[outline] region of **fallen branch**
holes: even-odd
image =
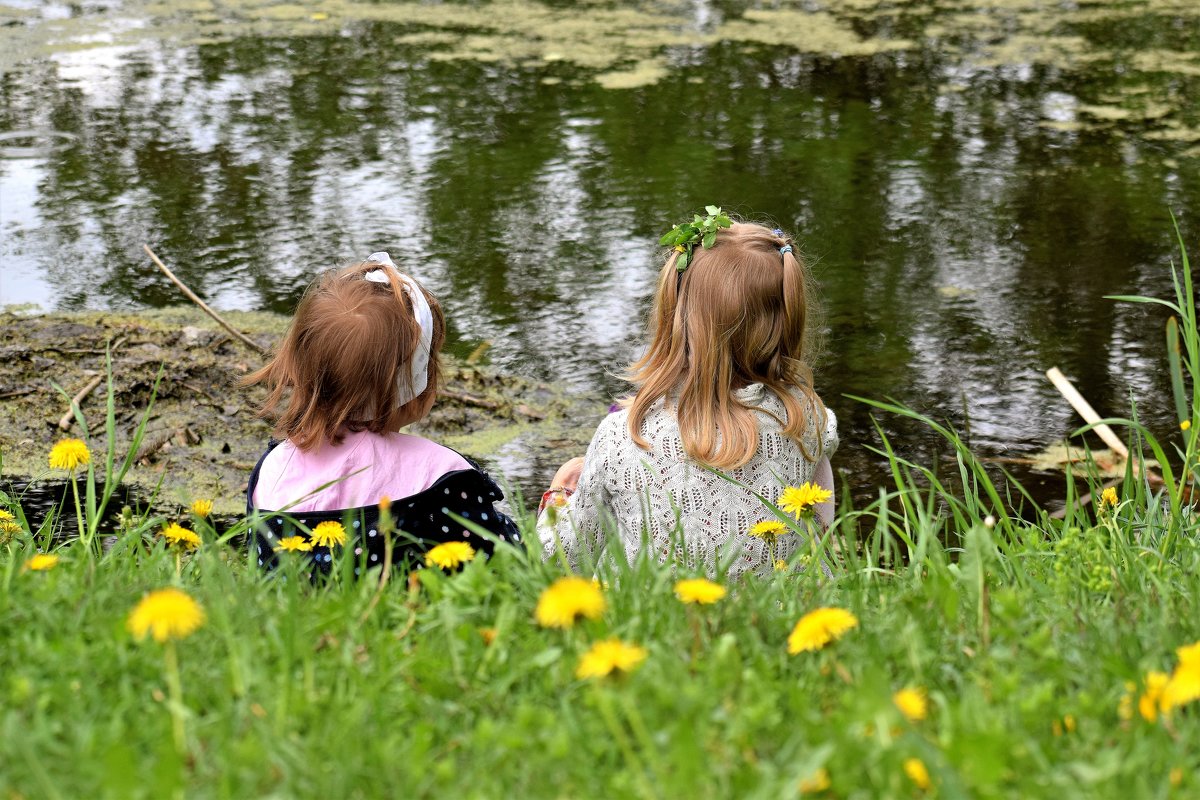
[[[69,430],[75,418],[74,411],[78,406],[82,414],[82,402],[100,383],[104,378],[103,374],[96,374],[91,381],[72,398],[71,405],[57,423],[57,427],[64,432]],[[105,350],[109,357],[126,342],[126,337],[123,333],[110,343]],[[80,351],[90,353],[95,351]]]
[[[196,295],[179,279],[168,269],[147,244],[143,244],[144,249],[158,268],[191,300],[216,321],[239,340],[263,356],[268,355],[268,351],[264,348],[233,327]]]
[[[468,394],[449,390],[443,389],[439,391],[439,397],[444,398],[458,402],[462,404],[478,407],[490,410],[500,410],[504,408],[506,404],[500,401],[495,401],[477,397]]]
[[[75,418],[74,409],[77,406],[81,406],[82,401],[93,391],[97,388],[104,379],[103,374],[97,374],[71,399],[71,406],[63,416],[57,421],[57,427],[64,432],[70,429]]]
[[[1051,367],[1046,373],[1048,378],[1076,411],[1097,433],[1113,452],[1128,460],[1129,456],[1128,448],[1108,425],[1100,422],[1102,418],[1057,367]],[[1162,477],[1149,468],[1144,468],[1135,460],[1131,465],[1133,476],[1144,477],[1150,485],[1160,486],[1164,483]],[[1075,506],[1082,507],[1093,501],[1093,495],[1089,492],[1078,498]],[[1053,518],[1061,519],[1065,517],[1067,508],[1052,513]],[[1120,480],[1107,483],[1104,488],[1116,487]]]
[[[1056,366],[1046,371],[1048,378],[1065,398],[1087,423],[1093,425],[1096,432],[1105,443],[1115,452],[1128,459],[1129,453],[1125,444],[1108,425],[1100,422],[1101,417]]]

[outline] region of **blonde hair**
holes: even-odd
[[[695,247],[691,263],[681,275],[675,270],[678,253],[672,252],[661,271],[650,323],[650,343],[645,355],[630,366],[628,376],[637,392],[629,402],[628,426],[633,440],[645,450],[650,446],[640,434],[641,424],[655,402],[674,403],[683,447],[688,456],[701,463],[725,469],[746,465],[759,448],[756,409],[737,399],[733,390],[759,382],[781,399],[787,418],[778,420],[784,435],[796,442],[807,459],[814,462],[821,452],[812,453],[803,441],[813,413],[817,416],[818,430],[824,427],[825,409],[812,387],[812,374],[806,356],[810,288],[808,270],[797,252],[780,252],[792,240],[758,224],[738,222],[719,232],[712,248]]]
[[[274,420],[273,436],[288,439],[303,451],[313,450],[323,442],[340,443],[346,431],[390,432],[426,416],[435,401],[441,373],[438,355],[445,337],[444,316],[435,298],[421,287],[434,317],[426,389],[398,408],[397,380],[409,377],[409,363],[420,342],[420,325],[397,274],[375,262],[366,262],[325,272],[308,287],[274,356],[265,366],[241,379],[243,387],[263,383],[270,390],[258,413]],[[385,283],[365,280],[366,273],[382,269],[389,281]]]

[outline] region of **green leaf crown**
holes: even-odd
[[[679,273],[685,271],[693,259],[693,249],[698,242],[705,250],[715,245],[718,229],[732,227],[732,221],[719,207],[710,205],[705,207],[707,216],[703,218],[697,214],[691,222],[676,225],[660,238],[659,245],[672,247],[679,254],[676,260],[676,268]]]

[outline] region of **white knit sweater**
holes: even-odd
[[[784,486],[796,486],[813,479],[816,464],[806,458],[798,445],[782,434],[778,423],[764,410],[784,419],[784,406],[778,397],[759,383],[735,392],[739,399],[758,410],[759,447],[748,464],[724,473],[746,489],[693,462],[684,452],[675,414],[660,402],[645,416],[639,432],[650,445],[649,451],[636,446],[628,431],[626,410],[609,414],[599,425],[587,451],[578,487],[564,508],[544,511],[537,523],[545,559],[555,556],[557,538],[574,569],[598,557],[608,529],[618,531],[627,559],[632,562],[646,541],[661,562],[672,560],[694,573],[702,570],[712,577],[720,564],[732,560],[727,576],[733,578],[750,571],[764,576],[774,568],[766,543],[747,534],[754,522],[777,519],[753,493],[775,502]],[[826,409],[826,424],[820,439],[821,456],[831,457],[838,444],[835,414]],[[803,542],[798,535],[785,535],[777,540],[775,559],[786,559]],[[803,440],[811,454],[819,452],[815,415],[809,414],[811,422]]]

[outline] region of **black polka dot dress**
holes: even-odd
[[[438,544],[451,541],[466,541],[477,551],[490,555],[495,547],[492,541],[477,534],[452,515],[474,524],[506,543],[524,547],[519,531],[512,519],[496,510],[495,504],[504,498],[503,492],[491,477],[470,459],[466,459],[472,468],[452,471],[443,475],[427,489],[415,494],[391,500],[390,511],[394,522],[393,543],[393,565],[418,567],[423,565],[423,554]],[[322,522],[341,522],[346,534],[346,546],[356,558],[355,575],[384,563],[385,541],[379,530],[380,507],[376,505],[344,509],[290,513],[253,508],[253,499],[263,461],[278,443],[272,441],[249,476],[247,488],[247,516],[258,515],[259,524],[248,541],[260,566],[270,569],[278,565],[280,540],[294,535],[306,536],[304,527],[311,531]],[[330,572],[337,556],[329,547],[315,546],[307,553],[315,572]]]

